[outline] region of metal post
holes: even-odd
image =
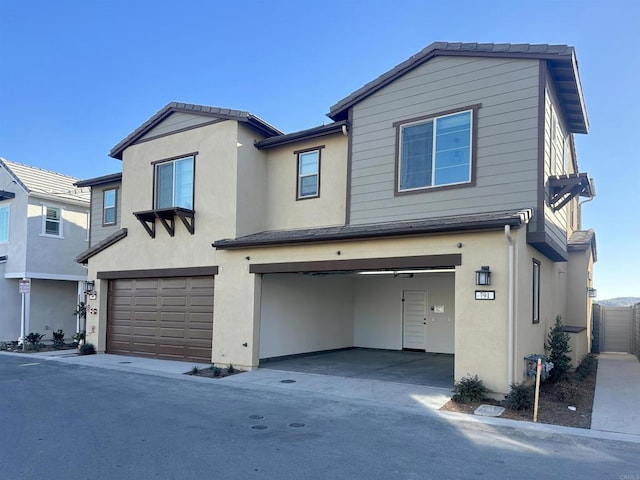
[[[21,335],[20,335],[22,343],[22,347],[23,353],[25,350],[25,343],[26,345],[25,338],[25,294],[23,291],[21,294]]]
[[[540,382],[542,367],[542,362],[541,358],[538,358],[537,362],[536,379],[535,392],[534,407],[534,411],[533,422],[537,422],[538,410],[539,394]]]

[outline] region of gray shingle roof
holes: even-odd
[[[574,48],[568,45],[526,44],[463,43],[434,42],[408,59],[352,93],[331,107],[328,116],[336,121],[345,119],[349,108],[390,83],[394,80],[427,61],[437,56],[478,56],[520,58],[531,58],[548,60],[550,68],[554,81],[563,83],[559,93],[560,100],[566,110],[565,115],[571,131],[575,133],[588,133],[588,121],[584,104]]]
[[[347,125],[347,121],[340,121],[333,123],[312,128],[279,136],[267,138],[255,143],[255,147],[259,149],[266,149],[299,141],[309,139],[330,135],[341,131],[343,126]]]
[[[212,245],[218,249],[244,248],[249,247],[289,244],[315,243],[373,238],[417,235],[440,232],[461,231],[495,228],[501,228],[505,225],[520,226],[531,216],[531,210],[493,212],[471,215],[443,217],[422,220],[360,225],[353,225],[291,230],[267,231],[248,235],[233,239],[226,239],[215,241]]]
[[[594,261],[597,261],[597,251],[595,231],[592,229],[582,231],[574,231],[570,237],[567,243],[567,247],[569,251],[577,251],[586,250],[590,248],[594,257]]]
[[[79,187],[90,187],[102,185],[110,183],[119,182],[122,180],[122,172],[117,172],[119,173],[110,174],[98,177],[95,177],[75,182],[74,186],[75,185]]]
[[[127,228],[121,228],[101,241],[92,246],[78,255],[74,260],[78,263],[86,263],[91,257],[104,250],[110,246],[116,243],[127,236],[128,232]]]
[[[235,120],[241,122],[246,123],[261,132],[267,137],[281,135],[284,133],[260,118],[246,111],[184,103],[176,102],[171,102],[159,111],[111,149],[109,155],[114,158],[121,160],[123,151],[169,115],[175,112],[190,113],[209,116],[215,118]]]
[[[30,166],[0,158],[0,168],[4,168],[23,189],[29,194],[33,194],[55,200],[69,200],[89,204],[90,194],[89,189],[76,188],[75,183],[78,179],[70,176]]]

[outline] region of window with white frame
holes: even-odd
[[[194,156],[190,156],[162,162],[155,165],[155,203],[154,208],[158,209],[178,207],[193,210]]]
[[[117,223],[117,188],[107,189],[103,191],[103,226],[114,225]]]
[[[320,174],[320,148],[308,151],[298,152],[298,167],[297,190],[297,198],[301,199],[318,197],[320,184],[319,180]]]
[[[449,185],[471,183],[472,179],[473,124],[474,110],[471,109],[434,115],[393,124],[398,130],[397,162],[398,176],[397,192],[405,192]]]
[[[534,258],[532,261],[533,268],[532,283],[532,323],[536,324],[540,322],[540,262]]]
[[[9,222],[10,216],[9,218],[10,209],[9,205],[0,206],[0,243],[5,243],[9,241]]]
[[[43,205],[42,226],[42,234],[48,236],[62,237],[63,233],[62,214],[62,208],[47,205]]]

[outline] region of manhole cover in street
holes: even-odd
[[[121,364],[130,364],[133,362],[129,361],[122,361],[117,363]]]
[[[267,426],[263,425],[254,425],[250,428],[258,430],[264,430],[268,428]]]
[[[258,420],[263,419],[264,417],[260,415],[252,415],[248,417],[249,419]]]
[[[292,423],[288,426],[295,428],[298,428],[303,427],[306,425],[303,423]]]
[[[281,380],[280,383],[290,384],[292,383],[296,383],[296,380],[288,379],[284,379],[286,380]]]
[[[475,415],[494,417],[500,416],[506,409],[503,407],[492,405],[486,405],[482,404],[474,412]]]

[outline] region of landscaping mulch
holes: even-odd
[[[548,424],[589,429],[591,424],[591,418],[595,389],[597,366],[592,373],[582,380],[574,373],[569,374],[566,380],[556,383],[542,383],[540,390],[540,396],[538,412],[538,422]],[[522,411],[515,411],[508,408],[505,402],[487,398],[481,402],[465,404],[456,403],[452,399],[439,410],[446,411],[473,414],[477,407],[483,404],[503,406],[506,410],[499,417],[524,421],[533,421],[533,409]],[[568,408],[570,406],[575,407],[575,412]]]
[[[212,367],[208,367],[210,368],[193,369],[185,374],[190,375],[218,379],[237,374],[245,372],[241,370],[234,368],[230,372],[228,368],[220,368],[218,372]]]

